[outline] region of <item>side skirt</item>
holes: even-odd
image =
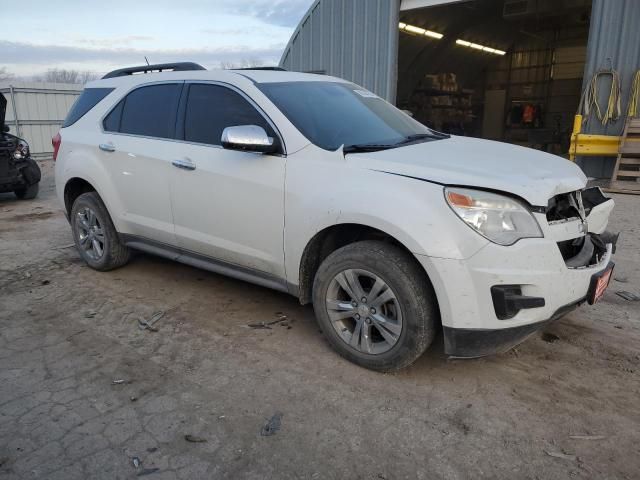
[[[151,240],[133,235],[125,234],[120,234],[120,239],[127,247],[172,260],[205,270],[223,275],[286,293],[290,293],[286,280],[274,276],[263,272],[236,265],[175,247]]]

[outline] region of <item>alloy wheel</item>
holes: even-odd
[[[395,346],[401,334],[403,325],[401,308],[398,299],[390,287],[378,276],[365,270],[357,269],[348,269],[340,272],[332,279],[327,290],[326,299],[326,308],[333,327],[341,339],[357,351],[368,354],[382,354]]]
[[[76,223],[79,245],[90,258],[94,260],[98,260],[103,256],[105,240],[103,229],[95,213],[91,208],[85,207],[77,213],[76,219]]]

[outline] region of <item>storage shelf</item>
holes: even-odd
[[[464,107],[455,106],[443,105],[429,105],[428,108],[439,109],[462,110],[460,111],[473,111],[472,107],[468,106]]]
[[[420,88],[415,90],[416,93],[423,93],[429,96],[443,96],[464,97],[473,96],[474,93],[468,93],[460,91],[447,91],[429,88]]]

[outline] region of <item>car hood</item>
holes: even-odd
[[[449,185],[465,186],[509,192],[522,198],[534,206],[547,206],[549,199],[556,195],[584,188],[588,179],[576,164],[560,157],[532,149],[499,142],[463,137],[452,136],[446,139],[415,144],[402,147],[374,152],[350,154],[346,156],[348,162],[359,167]]]

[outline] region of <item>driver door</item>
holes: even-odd
[[[285,279],[283,244],[284,216],[284,186],[286,158],[282,155],[274,155],[228,150],[221,148],[221,136],[225,127],[243,125],[257,125],[263,127],[271,137],[277,135],[268,120],[244,94],[227,86],[211,83],[188,83],[185,88],[178,120],[177,138],[184,141],[184,156],[174,159],[171,180],[171,191],[176,238],[180,248],[218,261]]]

